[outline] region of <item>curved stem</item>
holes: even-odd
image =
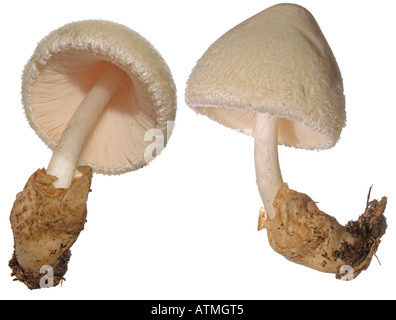
[[[283,182],[279,165],[278,154],[278,117],[265,113],[256,113],[256,119],[254,133],[255,166],[256,174],[256,180],[261,197],[263,202],[264,208],[269,218],[272,219],[275,217],[275,212],[273,206],[273,202],[277,193]]]
[[[113,96],[120,87],[125,77],[125,72],[110,63],[91,89],[73,116],[58,143],[47,169],[47,173],[58,178],[54,185],[58,188],[69,188],[73,179],[80,155],[92,129],[98,118]]]

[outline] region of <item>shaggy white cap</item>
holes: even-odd
[[[23,75],[22,94],[25,112],[30,124],[44,142],[53,150],[56,146],[58,141],[74,113],[109,62],[120,68],[128,75],[130,80],[120,89],[107,106],[94,126],[80,157],[80,164],[89,165],[97,172],[108,174],[117,174],[137,169],[145,165],[144,152],[146,148],[153,141],[144,141],[144,136],[148,129],[160,129],[165,138],[170,136],[168,121],[174,121],[176,110],[176,89],[170,70],[156,49],[145,39],[137,33],[121,25],[107,21],[95,20],[87,20],[68,24],[51,33],[40,42],[24,70]]]
[[[313,16],[305,8],[291,4],[280,4],[267,9],[245,21],[225,34],[212,45],[197,63],[188,80],[186,91],[186,103],[198,113],[203,114],[231,128],[242,130],[247,129],[254,130],[255,112],[276,114],[280,119],[279,130],[279,144],[308,149],[325,149],[333,147],[338,140],[346,119],[342,78],[337,63],[329,46]]]

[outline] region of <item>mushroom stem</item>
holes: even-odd
[[[278,154],[278,131],[279,123],[277,116],[271,115],[267,113],[256,113],[255,123],[254,138],[255,161],[256,179],[261,198],[263,202],[264,208],[269,218],[272,219],[275,217],[275,212],[273,207],[273,203],[277,193],[283,182],[279,165]]]
[[[124,72],[113,64],[109,63],[105,70],[91,89],[74,114],[59,141],[47,169],[47,174],[57,177],[59,179],[53,184],[58,188],[69,188],[72,182],[80,156],[86,141],[88,138],[92,128],[103,111],[122,84],[126,77]]]

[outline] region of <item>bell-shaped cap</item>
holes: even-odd
[[[111,63],[125,72],[129,79],[115,94],[96,122],[85,145],[80,158],[80,165],[90,165],[94,171],[107,174],[118,174],[140,168],[153,158],[144,156],[147,146],[152,143],[152,139],[145,139],[146,131],[153,129],[162,132],[166,144],[166,138],[170,136],[176,110],[176,89],[170,70],[157,50],[142,36],[126,27],[109,21],[95,20],[88,20],[68,24],[52,32],[39,43],[33,55],[26,65],[23,73],[22,96],[26,115],[30,124],[40,137],[53,150],[73,115],[107,65]],[[163,149],[157,147],[157,153]]]
[[[187,82],[185,102],[198,113],[206,115],[222,124],[234,129],[254,131],[255,116],[256,112],[275,114],[280,118],[278,144],[308,149],[325,149],[333,147],[338,140],[346,119],[342,77],[338,66],[333,54],[314,17],[303,7],[292,4],[281,4],[269,8],[243,22],[225,34],[213,43],[197,63]]]

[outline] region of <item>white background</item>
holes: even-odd
[[[9,299],[360,299],[396,299],[396,256],[394,246],[396,240],[395,141],[396,42],[395,2],[382,0],[370,1],[295,1],[312,12],[321,27],[338,61],[344,80],[348,121],[338,144],[331,150],[319,152],[280,148],[280,161],[283,177],[291,188],[308,194],[317,202],[320,209],[334,216],[343,224],[358,217],[364,210],[369,187],[373,184],[372,198],[388,197],[387,217],[389,226],[377,253],[381,265],[374,258],[369,269],[352,282],[337,281],[333,275],[325,274],[289,262],[270,248],[264,231],[256,232],[260,200],[255,181],[253,154],[253,139],[229,130],[191,111],[184,102],[185,83],[193,66],[212,42],[237,24],[277,2],[273,1],[149,1],[41,1],[15,1],[3,1],[0,10],[1,111],[0,246],[0,298]],[[36,169],[47,166],[51,153],[30,127],[24,116],[20,95],[21,73],[38,41],[51,31],[71,21],[94,18],[111,20],[128,26],[147,38],[160,52],[171,68],[178,90],[178,108],[175,130],[168,145],[161,155],[146,168],[120,176],[94,176],[88,204],[88,222],[72,250],[72,256],[63,286],[50,289],[30,291],[21,283],[12,281],[8,265],[13,249],[13,238],[9,221],[9,215],[16,193],[21,191],[28,178]]]

